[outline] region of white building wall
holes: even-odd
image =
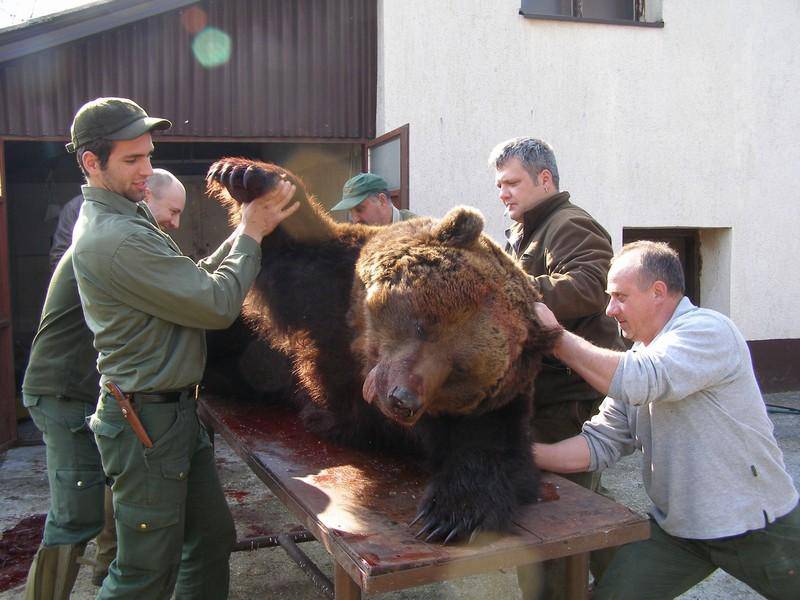
[[[505,224],[486,156],[496,142],[527,134],[548,140],[556,151],[563,189],[571,192],[573,201],[591,212],[611,233],[616,247],[621,244],[623,227],[676,227],[715,228],[701,234],[704,246],[701,291],[708,291],[703,303],[730,314],[748,339],[800,338],[800,236],[800,2],[792,0],[765,2],[663,0],[664,29],[526,19],[519,15],[520,0],[438,0],[381,0],[379,14],[377,134],[410,123],[410,208],[418,213],[440,216],[456,203],[476,206],[486,214],[488,234],[500,241]]]

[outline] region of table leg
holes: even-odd
[[[586,600],[588,593],[589,557],[589,553],[582,553],[567,557],[566,560],[565,585],[566,583],[565,598],[568,600]]]
[[[534,563],[517,566],[517,579],[521,592],[521,596],[522,600],[538,600],[542,594],[542,572],[541,563]]]
[[[335,600],[361,600],[361,589],[345,570],[336,562],[335,569],[335,576],[334,580]]]

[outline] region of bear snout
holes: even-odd
[[[408,423],[412,423],[416,421],[417,413],[422,406],[422,404],[419,397],[406,388],[401,386],[395,386],[388,395],[387,401],[388,407],[391,411],[394,419],[400,422]]]

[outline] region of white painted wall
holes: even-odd
[[[800,1],[745,2],[725,0],[663,0],[663,29],[524,19],[518,13],[520,0],[437,0],[381,0],[379,14],[377,134],[410,123],[410,209],[439,217],[451,206],[462,203],[479,207],[487,217],[487,232],[501,240],[504,223],[486,157],[496,142],[526,134],[548,140],[557,152],[562,190],[570,191],[575,202],[590,211],[607,228],[619,247],[624,226],[672,226],[726,228],[723,233],[703,235],[715,245],[704,250],[703,288],[711,291],[711,304],[731,315],[748,339],[800,338],[800,236]],[[706,280],[712,269],[727,269]]]

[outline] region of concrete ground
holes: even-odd
[[[296,525],[295,520],[222,440],[217,441],[217,460],[224,487],[235,519],[239,538],[287,530]],[[308,600],[320,598],[309,581],[280,548],[234,553],[231,559],[231,599],[274,598],[289,600]],[[4,494],[0,501],[0,530],[9,529],[25,517],[47,511],[48,495],[43,446],[16,447],[0,455],[0,487]],[[384,600],[495,599],[520,599],[514,569],[379,595]],[[618,501],[644,514],[648,505],[639,474],[639,455],[634,455],[625,459],[604,474],[604,484]],[[774,412],[770,415],[775,425],[775,434],[784,453],[787,466],[795,481],[800,483],[800,413]],[[762,597],[724,573],[718,572],[682,596],[681,600],[744,600]],[[300,546],[332,579],[332,564],[322,546],[314,541]],[[72,597],[78,599],[92,599],[96,591],[90,580],[91,570],[83,566]],[[800,392],[767,395],[767,403],[800,409]],[[21,586],[0,594],[0,600],[22,599]]]

